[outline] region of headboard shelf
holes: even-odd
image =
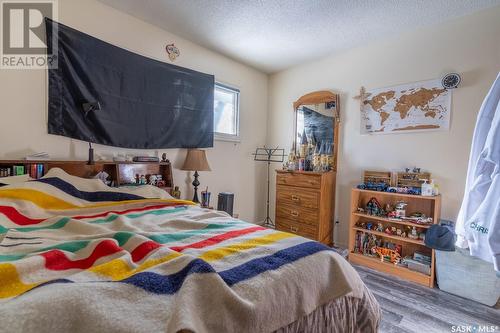
[[[87,164],[87,160],[30,160],[20,159],[18,160],[0,160],[0,164],[40,164],[38,163],[45,164],[59,163],[72,164]],[[101,160],[97,161],[94,161],[94,164],[154,164],[167,165],[171,162],[144,162],[122,161],[114,161]]]
[[[173,187],[173,182],[172,171],[170,162],[159,162],[97,161],[89,165],[87,161],[77,160],[0,160],[0,177],[24,174],[29,174],[33,178],[39,178],[52,168],[59,168],[71,175],[86,178],[91,178],[103,171],[109,174],[108,180],[111,182],[112,186],[117,186],[131,184],[135,184],[136,175],[144,175],[147,179],[151,175],[161,175],[164,184],[160,187],[170,192]]]

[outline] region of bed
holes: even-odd
[[[351,265],[329,248],[319,243],[292,234],[276,231],[235,219],[222,212],[200,208],[191,202],[173,199],[165,192],[151,186],[120,188],[108,187],[98,180],[84,179],[69,175],[60,169],[52,169],[40,180],[19,182],[0,188],[0,331],[33,332],[292,332],[376,332],[380,319],[380,308]]]

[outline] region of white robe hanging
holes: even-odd
[[[486,261],[494,263],[495,270],[500,271],[500,133],[500,72],[483,103],[478,116],[472,144],[463,202],[457,219],[456,232],[458,237],[456,245],[463,248],[469,247],[471,255],[478,257]]]

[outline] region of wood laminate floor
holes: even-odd
[[[476,333],[481,332],[500,333],[500,309],[486,306],[479,303],[444,292],[436,288],[428,288],[390,276],[362,266],[354,266],[365,283],[377,299],[382,309],[382,320],[379,333],[390,333],[395,332],[399,333],[412,332],[424,333],[437,332],[453,332],[453,326],[464,325],[467,330],[456,330],[461,328],[455,326],[455,332],[467,332]],[[485,326],[490,330],[482,330]]]

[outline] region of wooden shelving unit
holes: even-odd
[[[375,225],[380,222],[384,227],[401,226],[406,226],[415,227],[421,229],[427,229],[431,225],[424,225],[413,223],[408,221],[368,215],[357,211],[357,207],[365,207],[367,203],[371,198],[376,198],[383,207],[388,203],[394,204],[398,201],[403,201],[407,203],[406,210],[408,214],[415,212],[420,212],[432,218],[434,223],[439,223],[441,196],[436,196],[430,197],[387,192],[381,192],[357,189],[352,189],[351,198],[351,210],[349,244],[349,262],[365,266],[414,282],[430,287],[434,287],[435,271],[435,254],[433,250],[425,246],[423,241],[388,234],[374,230],[366,230],[356,225],[364,221],[366,223],[371,222]],[[411,270],[405,267],[382,261],[378,258],[368,256],[354,252],[355,240],[357,231],[372,234],[383,239],[402,246],[402,256],[412,255],[416,251],[424,253],[431,256],[431,272],[429,276],[425,274]]]

